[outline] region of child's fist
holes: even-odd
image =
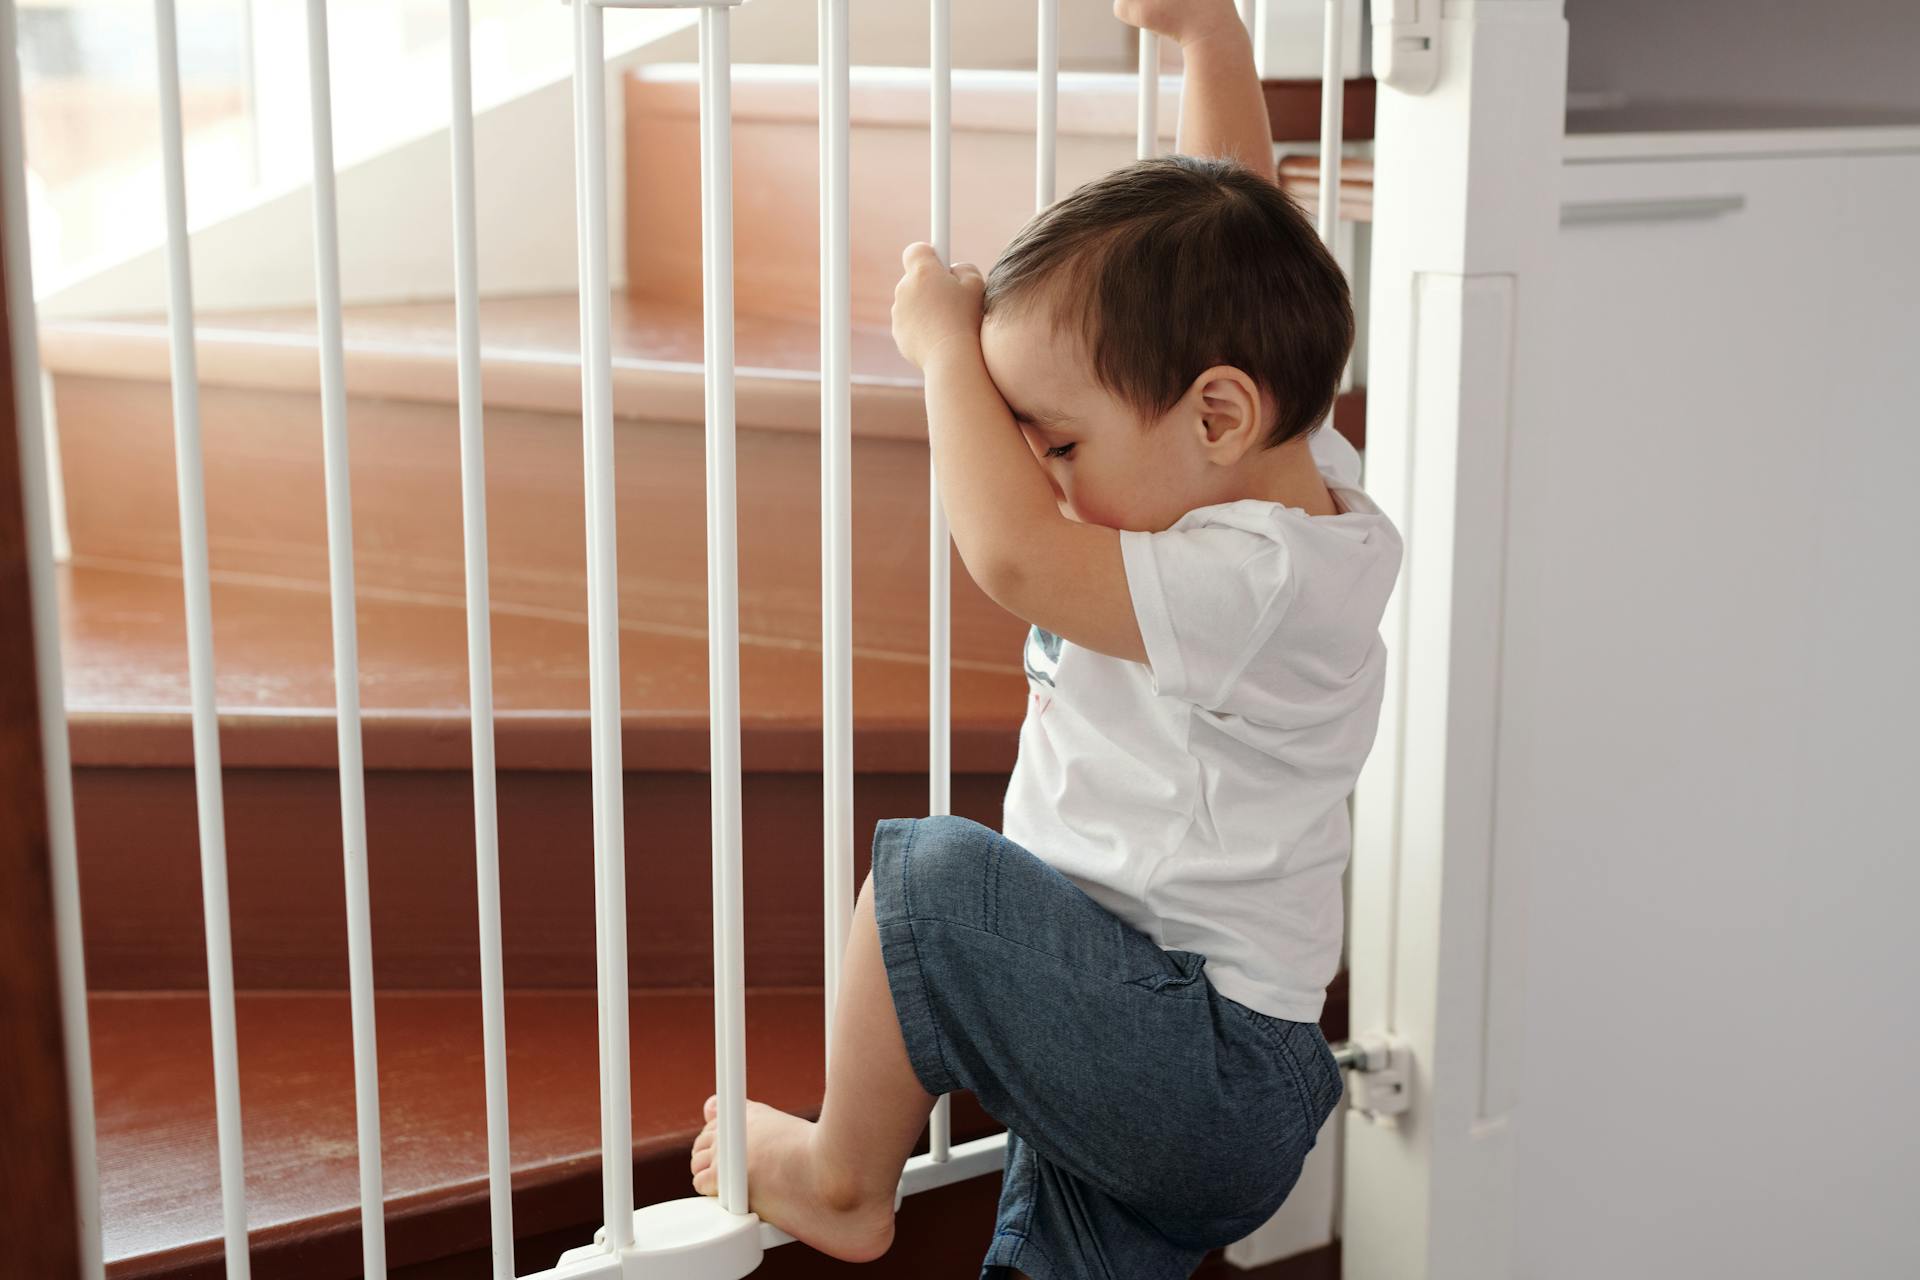
[[[892,332],[901,354],[923,369],[942,344],[958,336],[978,342],[985,282],[978,268],[969,263],[957,263],[950,269],[942,263],[929,244],[914,243],[903,252],[903,276],[897,286],[892,311]]]
[[[1185,45],[1220,28],[1226,22],[1241,25],[1233,0],[1114,0],[1113,8],[1116,17],[1132,26],[1155,32]]]

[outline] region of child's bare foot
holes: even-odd
[[[816,1124],[750,1100],[746,1110],[749,1209],[805,1244],[842,1261],[861,1262],[872,1261],[886,1252],[894,1235],[894,1187],[860,1188],[853,1171],[834,1167],[814,1148]],[[719,1192],[713,1152],[717,1133],[717,1099],[709,1096],[704,1108],[706,1123],[692,1147],[690,1166],[695,1190],[712,1197]]]

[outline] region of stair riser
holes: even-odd
[[[206,979],[193,782],[188,769],[90,767],[75,771],[88,985],[97,990],[201,989]],[[348,980],[337,774],[319,769],[229,769],[223,779],[236,982],[251,989],[341,989]],[[464,771],[376,770],[367,775],[368,843],[376,980],[390,988],[459,988],[479,985],[471,780]],[[505,982],[515,988],[588,987],[594,982],[592,831],[589,778],[582,772],[506,771],[498,777]],[[699,772],[628,773],[626,816],[630,981],[637,987],[709,986],[712,982],[708,778]],[[818,774],[749,773],[743,788],[747,981],[757,987],[818,985],[822,960],[822,824]],[[856,876],[864,878],[875,821],[926,812],[924,775],[874,772],[856,778]],[[954,810],[998,827],[1006,775],[961,773],[954,777]]]
[[[809,92],[802,104],[783,101],[794,95],[755,86],[757,100],[736,109],[732,131],[735,172],[735,290],[743,310],[805,314],[819,306],[818,129]],[[698,121],[694,85],[632,76],[626,80],[628,273],[633,288],[697,303],[701,291]],[[852,297],[855,319],[863,323],[886,324],[904,246],[929,237],[930,160],[923,91],[885,95],[900,101],[856,114],[850,138]],[[989,265],[1032,214],[1036,171],[1029,96],[1011,104],[1004,92],[969,94],[965,86],[956,86],[956,126],[953,133],[952,250],[954,258]],[[1056,189],[1059,195],[1131,161],[1135,153],[1130,97],[1123,127],[1073,130],[1066,119],[1058,141]],[[1087,107],[1068,97],[1062,110],[1076,115],[1112,106]],[[1002,117],[1009,111],[1024,117],[1017,127]]]
[[[323,584],[328,579],[319,402],[311,394],[206,386],[201,397],[211,563],[216,572]],[[464,597],[456,410],[450,405],[355,398],[348,404],[357,588],[458,605]],[[55,381],[72,542],[76,558],[178,567],[179,547],[170,396],[163,382],[63,375]],[[487,419],[490,580],[495,608],[583,620],[585,604],[583,487],[579,419],[569,414],[490,408]],[[691,426],[626,420],[617,425],[618,566],[629,596],[648,595],[645,617],[629,606],[624,622],[702,632],[706,623],[705,482],[702,432]],[[742,631],[752,637],[819,643],[819,443],[809,433],[741,428],[737,447]],[[906,654],[924,654],[928,488],[925,442],[858,436],[853,449],[855,634],[862,648]],[[953,636],[955,658],[1006,665],[1023,628],[978,592],[955,557]]]
[[[745,312],[808,314],[818,306],[820,161],[815,87],[766,68],[736,70],[731,134],[735,169],[735,294]],[[905,245],[930,238],[931,161],[928,85],[916,76],[869,68],[856,73],[850,91],[849,165],[852,303],[858,322],[885,325]],[[701,293],[697,88],[690,76],[672,67],[639,68],[625,79],[628,279],[637,291],[697,303]],[[961,72],[952,87],[952,257],[988,266],[1029,218],[1037,201],[1033,83],[1020,77]],[[1132,77],[1067,77],[1060,86],[1054,188],[1056,196],[1130,163],[1136,158],[1136,85]],[[1265,98],[1276,141],[1317,137],[1321,88],[1317,81],[1268,82]],[[1372,139],[1374,94],[1370,80],[1347,83],[1344,133],[1349,142]],[[1161,154],[1173,152],[1180,93],[1163,82],[1159,117]]]

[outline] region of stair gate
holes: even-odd
[[[737,556],[730,15],[741,0],[574,0],[574,147],[584,430],[603,1229],[540,1275],[555,1280],[671,1275],[681,1280],[733,1280],[791,1238],[747,1211]],[[718,1198],[690,1197],[635,1209],[632,1176],[602,13],[605,8],[699,8]],[[231,1280],[250,1274],[175,3],[155,0],[174,419],[226,1271]],[[25,165],[14,0],[0,0],[1,182],[83,1276],[103,1277],[77,871],[25,196]],[[348,926],[364,1273],[386,1276],[336,200],[326,0],[306,0],[329,577]],[[824,986],[828,1045],[853,902],[849,0],[820,0],[822,607],[825,868]],[[460,464],[478,878],[487,1144],[495,1280],[513,1280],[475,221],[469,0],[449,0]],[[932,479],[929,814],[950,813],[949,533]],[[931,242],[944,260],[951,250],[951,0],[931,0]],[[1000,1169],[1004,1134],[952,1146],[946,1098],[932,1111],[930,1151],[909,1161],[899,1185],[903,1196]],[[1330,242],[1338,219],[1342,0],[1326,0],[1318,232]],[[1058,87],[1057,0],[1039,0],[1036,206],[1054,200]],[[1138,155],[1154,153],[1159,102],[1158,37],[1139,35]],[[1343,1067],[1373,1070],[1377,1050],[1349,1044],[1335,1048]],[[1242,17],[1265,36],[1265,0],[1239,0]]]

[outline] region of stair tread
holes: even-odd
[[[170,1273],[219,1256],[221,1227],[207,1001],[198,993],[99,993],[89,998],[106,1256],[115,1280]],[[240,993],[237,1006],[248,1219],[256,1266],[272,1268],[270,1255],[337,1256],[355,1270],[359,1254],[357,1157],[349,1005],[345,993]],[[376,997],[384,1175],[390,1259],[400,1265],[483,1245],[487,1229],[484,1077],[479,993],[383,991]],[[591,991],[508,991],[505,1010],[516,1236],[524,1237],[592,1220],[599,1207],[599,1137],[595,999]],[[712,997],[706,990],[635,993],[631,1000],[632,1102],[639,1199],[686,1194],[685,1157],[713,1078]],[[749,991],[747,1030],[753,1096],[786,1110],[812,1112],[822,1091],[822,999],[819,990]],[[967,1136],[989,1131],[976,1109],[957,1114]]]
[[[617,289],[611,295],[612,400],[615,416],[689,425],[704,424],[703,325],[698,303]],[[573,293],[482,298],[479,317],[483,402],[487,408],[579,413],[579,306]],[[343,309],[345,381],[354,396],[454,405],[459,401],[453,300],[354,305]],[[761,313],[749,309],[736,312],[736,407],[741,427],[817,433],[819,424],[820,342],[817,311]],[[308,391],[319,390],[316,313],[306,308],[200,314],[196,319],[197,374],[201,385]],[[164,315],[100,319],[50,318],[42,325],[42,359],[50,374],[169,380],[171,349]],[[856,435],[924,442],[926,438],[921,376],[897,351],[886,324],[854,323],[851,327],[852,432]],[[1355,389],[1336,405],[1336,426],[1364,448],[1365,389]]]
[[[610,309],[614,412],[622,417],[694,424],[704,423],[702,318],[697,304],[616,289]],[[579,412],[579,309],[572,293],[482,299],[479,318],[485,404],[492,408]],[[453,302],[442,300],[349,306],[342,311],[347,387],[355,395],[456,405],[458,392]],[[740,312],[736,316],[737,418],[742,427],[818,432],[820,342],[817,314]],[[196,319],[197,372],[203,385],[318,390],[316,314],[308,309],[203,314]],[[50,319],[43,324],[43,360],[51,373],[166,380],[170,375],[167,323],[163,315],[107,319]],[[850,350],[854,405],[852,428],[856,435],[923,441],[926,437],[920,373],[898,354],[886,325],[854,323]],[[1343,396],[1336,415],[1338,428],[1363,448],[1364,390]]]
[[[615,360],[699,366],[704,362],[702,318],[699,307],[626,290],[613,291],[610,308],[610,346]],[[573,294],[483,297],[478,311],[483,350],[566,358],[577,363],[580,348],[578,301]],[[453,351],[454,313],[451,299],[352,306],[343,311],[344,335],[352,343]],[[817,316],[767,315],[740,310],[735,317],[736,359],[740,367],[819,374],[820,344]],[[856,377],[895,379],[919,385],[919,373],[898,352],[886,327],[856,324],[853,331],[852,366]],[[202,328],[312,337],[316,314],[310,309],[208,314],[200,322]]]
[[[1339,187],[1341,217],[1349,222],[1370,223],[1373,217],[1373,166],[1371,160],[1356,158],[1342,161]],[[1281,157],[1278,170],[1282,186],[1308,209],[1317,209],[1320,186],[1320,157],[1316,154],[1286,154]]]
[[[81,764],[185,764],[191,760],[182,588],[178,573],[164,567],[79,563],[62,570],[67,700],[74,722],[74,759]],[[328,597],[322,585],[216,574],[213,586],[216,683],[227,763],[330,765],[334,759],[333,672]],[[362,591],[357,599],[361,698],[366,718],[369,767],[464,768],[468,762],[467,665],[463,600],[418,593]],[[491,619],[501,767],[585,768],[588,679],[584,612],[498,608]],[[708,702],[705,631],[646,622],[646,595],[627,590],[620,643],[627,768],[705,766]],[[743,634],[740,670],[745,762],[749,768],[819,768],[820,658],[818,643]],[[857,649],[854,661],[856,763],[862,767],[925,768],[926,655]],[[1026,688],[1016,653],[1006,663],[956,662],[953,678],[956,767],[1006,769],[1011,763]]]
[[[702,316],[698,303],[617,288],[610,297],[613,409],[618,416],[692,424],[704,421]],[[574,293],[484,298],[479,313],[484,398],[488,407],[579,411],[579,304]],[[455,404],[458,394],[454,305],[447,299],[347,306],[342,313],[347,388],[354,395]],[[748,306],[736,312],[735,346],[739,421],[743,426],[818,431],[820,344],[817,311],[760,313]],[[202,385],[318,389],[317,314],[309,308],[204,313],[195,317],[198,372]],[[170,367],[166,319],[162,314],[99,319],[53,318],[43,325],[43,360],[52,373],[166,379]],[[852,331],[851,372],[857,400],[856,433],[924,440],[919,373],[898,354],[885,324],[855,324]]]

